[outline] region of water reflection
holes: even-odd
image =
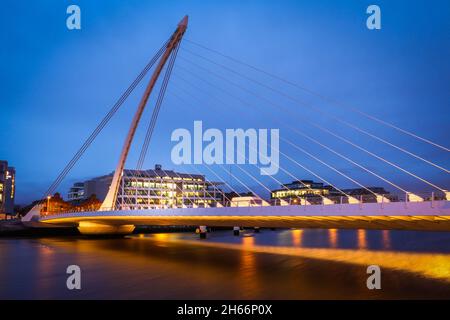
[[[291,231],[292,237],[292,241],[293,245],[297,247],[301,247],[302,245],[302,240],[303,230],[299,229],[292,229]]]
[[[252,249],[253,249],[255,241],[253,237],[248,236],[244,236],[242,239],[242,245],[243,249],[241,252],[241,257],[240,272],[242,287],[242,291],[247,298],[253,297],[258,290],[257,272],[256,261],[255,262],[256,256]]]
[[[329,229],[328,231],[329,235],[329,239],[330,247],[333,248],[337,248],[338,244],[338,234],[337,229]]]
[[[382,230],[382,238],[383,248],[387,250],[391,249],[390,232],[389,230]]]
[[[55,252],[52,248],[41,243],[38,247],[36,259],[37,263],[35,267],[37,271],[35,271],[39,274],[51,273],[54,272],[54,268],[55,266],[54,261],[56,257]],[[50,279],[44,277],[40,279],[35,279],[33,289],[38,296],[44,298],[50,296],[52,288],[52,284]]]
[[[351,230],[326,230],[326,238],[328,242],[328,247],[316,248],[309,248],[302,243],[307,233],[316,237],[323,234],[322,230],[286,230],[275,233],[276,237],[272,237],[270,233],[253,237],[243,237],[240,244],[228,242],[222,237],[212,238],[205,242],[180,238],[176,239],[171,237],[166,240],[170,242],[176,242],[190,245],[237,250],[243,250],[242,255],[247,255],[251,252],[304,257],[309,258],[364,266],[375,264],[387,268],[415,273],[424,276],[442,280],[450,283],[450,254],[442,253],[426,253],[400,252],[377,250],[368,250],[368,230],[356,230],[356,243],[353,249],[340,249],[338,239],[339,232],[355,232]],[[390,248],[390,234],[372,230],[371,240],[382,239],[382,249]],[[291,234],[292,245],[286,246],[286,237]],[[246,256],[248,264],[254,257]],[[322,238],[318,237],[317,242],[323,243]],[[297,248],[299,244],[303,244],[302,249]]]
[[[207,240],[199,240],[197,235],[190,233],[139,235],[123,239],[102,239],[68,238],[0,240],[0,298],[98,298],[217,299],[250,299],[349,298],[371,298],[375,297],[394,298],[434,298],[450,297],[450,233],[421,233],[392,231],[338,230],[284,230],[272,231],[263,229],[260,233],[245,232],[245,236],[233,237],[229,231],[209,233]],[[383,290],[377,293],[369,292],[365,286],[366,265],[379,264],[383,271]],[[82,268],[83,286],[82,292],[69,291],[65,286],[66,276],[65,270],[69,264],[77,264]]]
[[[256,245],[252,242],[251,245],[245,245],[232,243],[216,242],[204,242],[192,240],[176,240],[170,239],[169,242],[177,242],[181,241],[185,244],[219,249],[242,250],[247,253],[249,252],[293,256],[336,262],[340,262],[349,264],[366,266],[375,264],[385,268],[410,272],[422,275],[423,276],[446,281],[450,284],[450,254],[405,253],[407,252],[377,251],[366,250],[365,233],[358,232],[358,244],[359,250],[348,249],[308,248],[301,248],[280,246]]]
[[[167,233],[158,233],[153,235],[156,240],[160,241],[164,241],[168,240],[170,235]],[[172,236],[173,238],[173,235]]]
[[[357,231],[357,245],[358,249],[367,249],[366,232],[366,230],[360,229],[358,230]]]

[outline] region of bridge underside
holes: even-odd
[[[244,217],[234,216],[156,216],[152,217],[130,216],[126,218],[111,216],[104,216],[102,217],[84,217],[52,219],[46,223],[79,227],[82,233],[130,233],[134,230],[128,226],[151,225],[166,226],[170,225],[185,226],[198,226],[200,225],[234,227],[232,226],[253,227],[300,228],[329,228],[362,229],[388,229],[411,230],[450,231],[450,217],[444,216],[336,216],[329,217],[319,216],[248,216]],[[103,225],[105,230],[100,230]],[[97,230],[101,232],[95,232]]]
[[[41,223],[57,225],[77,226],[82,233],[93,234],[119,233],[120,234],[131,233],[135,226],[144,225],[167,226],[220,226],[231,227],[235,226],[248,227],[303,228],[334,228],[357,229],[387,229],[410,230],[439,231],[450,231],[450,201],[440,201],[432,203],[410,203],[406,205],[401,203],[352,205],[304,206],[250,207],[230,208],[232,207],[215,208],[160,209],[146,210],[122,211],[86,212],[70,213],[40,218]]]

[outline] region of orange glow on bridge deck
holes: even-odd
[[[433,230],[450,231],[450,216],[364,216],[363,219],[359,216],[261,216],[257,215],[253,216],[245,215],[236,216],[230,215],[203,215],[199,216],[175,215],[166,216],[160,215],[132,215],[128,216],[110,215],[102,214],[98,216],[78,216],[44,217],[40,222],[45,223],[59,225],[69,225],[76,226],[81,222],[90,222],[108,225],[186,225],[197,226],[201,225],[234,227],[232,226],[252,227],[256,226],[263,227],[296,228],[317,228],[334,229],[338,228],[355,229],[374,229]],[[361,248],[365,248],[365,235],[363,230],[358,233],[358,240]]]

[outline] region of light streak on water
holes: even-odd
[[[413,273],[438,280],[442,280],[450,283],[450,254],[440,253],[426,253],[402,252],[367,250],[366,234],[366,230],[358,230],[357,240],[359,249],[310,248],[305,248],[282,246],[256,245],[252,237],[242,237],[242,243],[226,243],[204,240],[193,240],[168,237],[162,241],[173,243],[181,243],[185,245],[234,250],[263,254],[271,254],[292,256],[358,265],[366,266],[373,265],[378,265],[383,268]],[[295,244],[300,243],[301,239],[299,230],[293,230],[293,239]],[[144,238],[147,239],[161,241],[161,237],[155,235]],[[332,247],[336,240],[331,240]],[[386,241],[386,236],[383,236],[383,240]]]

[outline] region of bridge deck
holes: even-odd
[[[298,205],[282,206],[201,208],[169,209],[156,209],[123,211],[119,210],[111,211],[79,212],[67,213],[41,218],[40,221],[44,223],[63,225],[77,225],[81,222],[90,222],[108,225],[188,225],[262,227],[332,228],[398,229],[419,230],[435,230],[450,231],[450,201],[429,201],[425,202],[411,202],[347,204],[296,206]]]

